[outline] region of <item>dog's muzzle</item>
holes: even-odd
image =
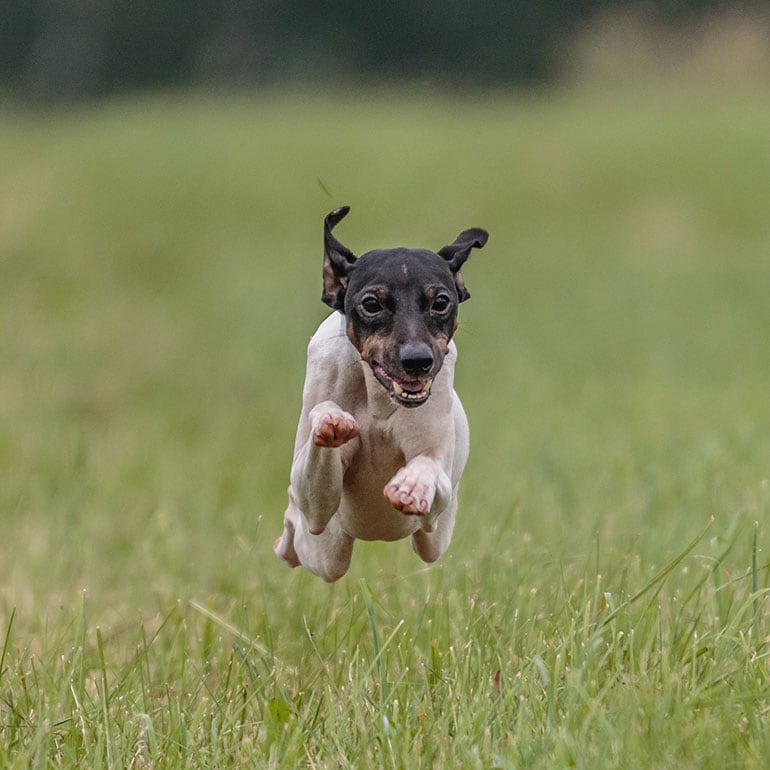
[[[371,368],[376,378],[387,390],[392,400],[401,405],[412,407],[418,406],[426,401],[429,397],[433,380],[432,377],[422,377],[414,379],[398,378],[388,373],[380,364],[373,362]]]
[[[373,373],[378,380],[388,391],[390,396],[395,402],[405,406],[417,406],[425,402],[429,397],[433,379],[435,360],[433,351],[429,345],[423,342],[407,342],[400,347],[398,353],[398,367],[393,366],[390,372],[381,364],[375,361],[371,362]],[[400,369],[404,376],[397,376],[391,372],[396,368]]]

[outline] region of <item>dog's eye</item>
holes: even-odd
[[[449,309],[450,305],[450,300],[448,296],[442,294],[435,297],[431,305],[431,310],[438,313],[444,313]]]
[[[367,296],[362,300],[361,305],[365,312],[372,315],[379,313],[382,309],[382,305],[379,299],[374,296]]]

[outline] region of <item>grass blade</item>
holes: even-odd
[[[0,681],[2,680],[5,670],[5,661],[8,649],[10,643],[11,633],[15,616],[16,607],[13,607],[11,611],[6,630],[2,651],[0,654]]]
[[[696,546],[703,538],[712,526],[714,522],[713,515],[707,525],[675,558],[666,565],[651,579],[640,589],[629,598],[620,604],[598,623],[597,630],[601,629],[617,617],[622,612],[666,578],[676,566],[682,562],[693,550]]]
[[[361,591],[368,616],[372,632],[375,655],[370,665],[370,671],[373,666],[377,666],[379,681],[379,709],[383,725],[387,734],[389,728],[389,722],[385,713],[385,677],[384,662],[382,658],[382,652],[383,648],[381,644],[379,630],[371,592],[364,578],[360,580]]]
[[[101,691],[101,700],[107,756],[107,764],[108,768],[114,767],[108,703],[108,683],[101,628],[97,626],[96,631],[97,645],[102,682]]]

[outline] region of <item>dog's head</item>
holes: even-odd
[[[396,403],[410,407],[417,406],[428,400],[433,380],[443,364],[449,342],[457,327],[458,304],[470,298],[460,270],[473,248],[482,248],[489,234],[479,227],[463,231],[454,242],[434,252],[421,249],[398,248],[370,251],[358,258],[332,234],[333,227],[349,213],[349,207],[340,207],[325,218],[324,229],[323,302],[346,315],[347,335],[375,376]]]

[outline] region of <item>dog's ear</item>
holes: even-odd
[[[350,206],[344,206],[334,210],[327,215],[324,221],[324,250],[323,273],[323,288],[322,301],[334,309],[342,310],[344,306],[344,299],[350,271],[355,264],[356,258],[350,250],[338,241],[332,233],[333,228],[350,212]]]
[[[488,232],[480,228],[471,228],[460,233],[454,242],[441,248],[437,253],[446,260],[454,276],[460,303],[471,297],[466,288],[460,269],[469,256],[472,248],[482,248],[488,240]]]

